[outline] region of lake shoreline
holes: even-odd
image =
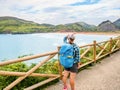
[[[84,34],[84,35],[114,35],[114,36],[120,36],[120,32],[42,32],[46,34],[49,34],[49,33],[56,33],[56,34],[71,34],[71,33],[74,33],[74,34]],[[17,33],[17,34],[7,33],[12,35],[23,35],[24,34],[25,35],[25,34],[41,34],[41,33]],[[5,35],[4,33],[0,33],[0,35],[3,35],[4,34]],[[6,35],[7,35],[7,34]]]
[[[52,32],[54,33],[67,34],[72,34],[70,33],[79,34],[92,35],[109,35],[120,36],[120,33],[114,32]]]

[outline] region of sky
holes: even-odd
[[[101,23],[102,21],[109,20],[113,22],[119,18],[120,18],[120,0],[0,0],[0,16],[12,16],[27,20],[36,22],[41,24],[42,23],[54,24],[54,25],[70,23],[79,22],[85,22],[89,24],[97,25]]]

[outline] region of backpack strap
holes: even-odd
[[[75,58],[75,50],[76,44],[74,43],[72,44],[73,48],[74,52],[73,50],[73,56],[74,54],[73,58]]]
[[[73,49],[74,49],[73,53],[74,57],[73,55],[74,61],[75,64],[76,62],[77,64],[78,60],[76,60],[76,55],[77,51],[75,49],[79,47],[74,43],[75,44],[71,44],[73,45]]]

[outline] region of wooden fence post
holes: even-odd
[[[61,63],[60,65],[59,54],[60,46],[58,46],[58,58],[59,70],[60,78],[62,81],[62,70],[63,72],[62,68]]]
[[[110,55],[112,52],[112,38],[110,38]]]
[[[120,35],[118,38],[119,40],[119,44],[118,42],[119,45],[118,46],[120,51]]]
[[[95,64],[96,62],[96,41],[93,41],[93,57]]]

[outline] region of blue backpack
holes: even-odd
[[[74,60],[74,50],[73,45],[67,44],[63,44],[65,45],[62,45],[59,52],[60,56],[59,58],[60,60],[61,65],[66,68],[69,68],[73,66]]]

